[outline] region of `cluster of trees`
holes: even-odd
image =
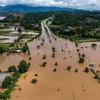
[[[27,43],[25,43],[25,45],[22,49],[22,50],[25,54],[26,51],[30,51],[29,50]]]
[[[52,20],[52,25],[50,27],[51,31],[54,31],[52,32],[64,35],[74,35],[76,34],[81,37],[85,37],[98,38],[100,37],[100,31],[96,31],[95,28],[99,28],[100,24],[100,22],[99,13],[89,12],[69,12],[65,11],[67,12],[58,12],[54,14],[55,16],[53,22]]]
[[[21,74],[27,72],[30,65],[30,63],[28,63],[24,60],[22,60],[18,66],[19,67],[16,67],[13,65],[8,68],[8,72],[12,72],[14,73],[10,76],[7,76],[2,83],[2,88],[7,89],[3,92],[0,92],[0,100],[5,100],[10,99],[11,95],[11,93],[16,85],[16,83],[18,80]]]
[[[36,12],[34,13],[28,13],[24,14],[24,16],[22,20],[21,21],[21,25],[24,26],[25,29],[31,29],[38,30],[39,27],[34,26],[37,25],[39,25],[41,21],[51,16],[52,16],[53,12]]]
[[[18,70],[20,73],[24,73],[28,71],[29,65],[25,60],[22,60],[18,66]]]

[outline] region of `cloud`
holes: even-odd
[[[0,5],[9,5],[18,4],[22,4],[34,6],[51,6],[64,7],[68,7],[80,9],[85,9],[94,10],[92,9],[100,10],[100,5],[99,7],[100,3],[100,0],[0,0]]]

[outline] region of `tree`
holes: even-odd
[[[57,70],[58,69],[54,68],[53,72],[56,72]]]
[[[31,83],[35,83],[34,84],[39,80],[35,79],[32,79]]]
[[[19,28],[16,30],[20,33],[22,33],[22,29],[20,28]]]
[[[90,45],[93,47],[96,47],[98,45],[94,43]]]
[[[15,66],[13,65],[8,68],[8,72],[15,72],[17,70]]]
[[[89,72],[89,68],[86,67],[84,71],[84,72],[88,73]]]
[[[41,67],[45,67],[47,64],[47,62],[43,62],[41,66]]]
[[[18,69],[20,73],[24,73],[27,72],[29,67],[26,61],[24,60],[22,60],[18,66]]]
[[[85,57],[85,54],[82,54],[82,57]]]
[[[26,43],[25,45],[22,49],[23,52],[25,53],[28,49],[28,47]]]
[[[54,65],[57,66],[58,64],[56,61]]]
[[[67,66],[67,69],[65,70],[71,70],[71,66]]]
[[[12,79],[11,76],[7,76],[2,83],[2,88],[8,88],[11,83],[12,83]]]
[[[46,54],[45,56],[44,54],[42,59],[46,59]]]
[[[85,61],[85,59],[83,58],[79,58],[79,63],[84,63]]]

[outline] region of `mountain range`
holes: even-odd
[[[0,6],[0,12],[38,12],[51,11],[82,11],[80,10],[71,8],[67,8],[53,7],[36,7],[24,5],[9,5],[5,6]]]

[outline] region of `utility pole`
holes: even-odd
[[[74,91],[72,89],[73,99],[74,100],[75,100],[75,98]]]

